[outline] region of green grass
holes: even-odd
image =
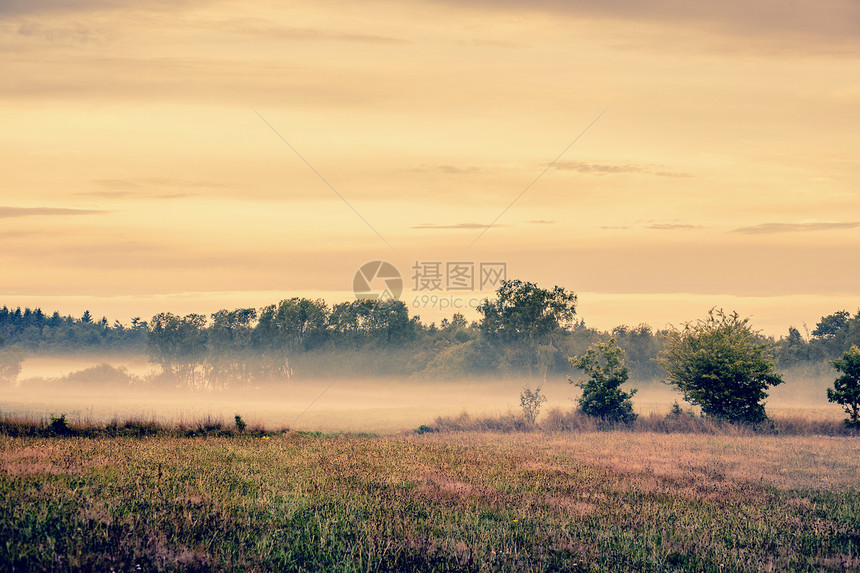
[[[0,570],[143,570],[312,571],[829,571],[860,568],[860,443],[854,438],[635,433],[614,431],[581,433],[439,433],[385,437],[288,433],[269,436],[35,438],[0,436]]]

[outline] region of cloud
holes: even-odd
[[[148,186],[173,187],[190,188],[228,188],[231,186],[226,184],[207,180],[192,180],[159,178],[141,178],[137,179],[98,179],[92,180],[93,184],[114,189],[123,189],[136,188]]]
[[[306,41],[336,41],[388,45],[398,45],[409,44],[407,40],[401,38],[361,33],[332,31],[309,28],[285,27],[271,26],[263,20],[257,20],[247,21],[238,25],[235,20],[222,22],[226,30],[233,32],[240,32],[255,36],[265,36],[276,39]]]
[[[663,177],[692,177],[692,175],[686,173],[674,172],[659,169],[655,166],[628,163],[628,164],[591,163],[581,161],[570,160],[556,162],[553,166],[554,169],[565,171],[572,171],[581,173],[602,175],[609,174],[624,174],[628,173],[645,174]]]
[[[153,191],[153,189],[235,189],[235,186],[207,180],[192,180],[161,178],[137,178],[135,179],[95,179],[90,182],[103,189],[99,190],[77,193],[81,196],[109,199],[175,199],[196,196],[199,194],[182,191]]]
[[[186,5],[209,3],[204,0],[145,0],[141,1],[131,0],[0,0],[0,15],[13,15],[32,14],[50,12],[63,13],[84,12],[111,9],[116,10],[161,9],[174,9]]]
[[[609,2],[602,0],[476,0],[436,0],[441,3],[462,7],[471,5],[479,8],[496,10],[525,10],[549,12],[578,18],[591,17],[633,21],[682,24],[687,27],[716,31],[727,35],[744,36],[757,40],[764,36],[775,37],[802,37],[829,44],[842,41],[855,43],[860,35],[860,4],[854,0],[798,0],[790,3],[777,0],[765,0],[751,3],[746,0],[726,0],[719,2],[691,2],[687,0],[616,0]]]
[[[526,221],[530,224],[537,224],[544,225],[555,224],[556,222],[557,221],[549,220],[528,220],[530,221]]]
[[[103,214],[108,213],[111,211],[99,210],[88,210],[64,208],[58,208],[36,207],[29,208],[25,207],[16,207],[0,206],[0,218],[14,218],[32,216],[67,216],[88,215]]]
[[[127,190],[105,190],[101,191],[81,192],[76,195],[104,199],[177,199],[196,196],[198,194],[188,193],[150,193]]]
[[[444,164],[439,165],[422,165],[408,170],[415,173],[432,173],[455,174],[462,174],[477,173],[481,171],[481,169],[473,166],[465,167],[461,167]]]
[[[860,227],[860,222],[813,222],[809,223],[768,223],[734,229],[732,233],[749,234],[768,234],[789,233],[806,232],[825,231],[851,229]]]
[[[411,227],[413,229],[482,229],[491,227],[506,227],[510,225],[500,224],[493,225],[474,223],[461,223],[449,225],[438,225],[430,223],[425,223],[420,225]]]
[[[701,227],[690,224],[683,224],[661,223],[655,223],[646,226],[645,228],[655,230],[683,230],[696,229]]]

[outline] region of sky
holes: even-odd
[[[355,272],[368,261],[389,261],[406,284],[401,298],[427,322],[471,309],[493,289],[449,290],[447,269],[503,262],[507,277],[567,288],[579,295],[579,318],[599,328],[646,322],[657,328],[700,318],[713,306],[741,312],[757,328],[776,336],[840,309],[856,312],[860,303],[860,1],[844,0],[695,3],[678,0],[569,0],[304,2],[41,0],[0,0],[0,305],[41,307],[79,316],[85,309],[124,322],[163,311],[210,313],[222,308],[261,306],[294,296],[321,297],[332,303],[351,299]],[[446,270],[441,290],[418,289],[415,281],[427,262]]]

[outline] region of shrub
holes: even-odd
[[[629,422],[637,418],[632,406],[631,397],[638,391],[634,389],[624,393],[619,387],[628,380],[628,369],[625,364],[623,351],[617,344],[613,337],[607,342],[598,342],[592,345],[583,356],[569,359],[574,367],[583,370],[589,377],[585,380],[575,381],[569,378],[569,382],[575,384],[583,390],[579,403],[580,410],[587,415],[609,422]]]
[[[528,424],[534,424],[540,413],[541,406],[547,400],[546,396],[542,394],[540,385],[533,391],[526,385],[521,392],[521,405],[524,416]]]
[[[68,435],[72,433],[72,428],[69,427],[67,423],[65,414],[62,414],[58,417],[51,416],[51,422],[49,428],[51,432],[57,435]]]
[[[834,387],[827,390],[828,401],[842,405],[849,418],[845,421],[849,426],[860,427],[860,348],[854,344],[841,358],[831,362],[835,369],[844,374],[834,381]]]
[[[243,433],[245,430],[247,426],[246,422],[242,419],[241,415],[237,414],[236,414],[234,420],[235,418],[235,424],[236,428],[239,433]]]
[[[674,329],[665,334],[665,346],[658,359],[667,372],[666,382],[675,386],[682,391],[687,402],[700,406],[706,415],[734,422],[757,424],[767,419],[762,400],[767,397],[766,388],[784,382],[774,371],[774,363],[767,346],[750,327],[747,319],[740,319],[737,313],[726,314],[721,310],[712,309],[707,319],[685,323],[683,330]]]

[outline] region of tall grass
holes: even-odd
[[[153,419],[129,418],[124,420],[114,419],[106,423],[84,420],[67,421],[65,415],[38,418],[0,413],[0,434],[12,437],[78,437],[87,438],[110,437],[191,437],[212,436],[229,437],[245,435],[255,436],[272,435],[289,431],[286,427],[275,429],[268,429],[260,424],[247,425],[238,415],[234,424],[228,424],[221,419],[210,416],[190,422],[167,423]]]
[[[633,432],[658,433],[685,433],[731,435],[778,434],[787,435],[860,436],[858,429],[849,427],[840,420],[808,418],[802,415],[778,416],[762,424],[754,426],[733,423],[694,415],[687,412],[676,414],[662,415],[654,413],[642,416],[629,423],[615,423],[605,422],[575,410],[556,409],[549,410],[536,424],[529,424],[523,416],[511,413],[488,417],[475,417],[465,412],[455,416],[441,416],[436,418],[433,424],[423,426],[418,433],[437,432],[532,432],[536,431],[551,432],[588,432],[618,430]]]
[[[382,437],[330,436],[289,433],[276,436],[180,437],[0,438],[0,571],[76,570],[307,571],[706,571],[841,571],[860,568],[860,496],[856,487],[860,461],[860,445],[847,438],[634,433],[609,431],[544,435],[532,433],[443,433]]]

